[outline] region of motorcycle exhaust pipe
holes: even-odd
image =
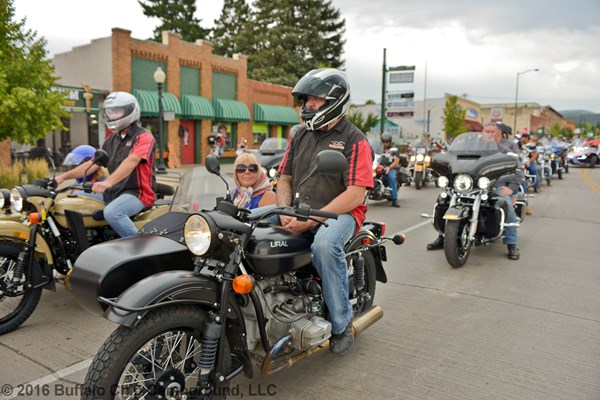
[[[430,218],[428,219],[434,218],[434,215],[426,214],[427,213],[422,213],[419,215],[423,218]]]
[[[262,375],[267,376],[272,376],[281,370],[286,369],[307,358],[321,351],[329,348],[329,339],[322,344],[312,349],[306,350],[295,356],[290,358],[286,357],[280,365],[276,366],[274,360],[277,355],[284,349],[285,345],[295,341],[295,332],[290,330],[290,334],[280,339],[274,344],[269,352],[262,361],[261,370]],[[383,317],[383,310],[381,306],[375,305],[368,310],[362,313],[359,317],[352,321],[352,326],[353,338],[357,336]]]

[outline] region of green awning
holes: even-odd
[[[213,105],[215,113],[215,120],[223,121],[236,122],[246,122],[250,121],[250,113],[246,105],[242,102],[234,100],[217,99],[213,99]]]
[[[273,125],[294,125],[300,122],[298,113],[294,108],[290,107],[254,103],[254,121],[257,122],[267,123]]]
[[[158,95],[157,91],[134,89],[132,94],[137,98],[140,105],[142,116],[152,116],[156,117],[159,116]],[[162,92],[162,100],[163,112],[173,112],[178,116],[182,113],[180,104],[176,96],[168,92]]]
[[[190,95],[181,95],[182,117],[190,119],[204,119],[211,120],[215,117],[215,113],[212,105],[210,101],[202,96]]]

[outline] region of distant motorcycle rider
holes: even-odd
[[[398,187],[396,178],[397,174],[397,167],[400,161],[399,151],[396,147],[392,145],[392,137],[390,133],[386,132],[381,135],[381,139],[383,143],[384,151],[380,160],[381,165],[384,167],[387,183],[391,190],[391,207],[400,207],[397,201],[398,195]]]

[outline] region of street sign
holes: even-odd
[[[414,80],[414,72],[407,72],[409,73],[403,72],[405,73],[390,73],[389,76],[389,82],[390,84],[401,83],[412,83]]]
[[[386,107],[389,111],[389,109],[398,108],[410,108],[415,106],[415,102],[413,101],[405,101],[407,102],[400,101],[396,101],[394,102],[386,102]]]
[[[388,92],[387,95],[387,99],[390,100],[407,99],[405,100],[414,99],[414,92],[412,91],[404,91],[402,92]]]
[[[389,67],[388,71],[413,71],[415,70],[415,66],[397,66],[393,67]]]
[[[414,115],[414,111],[387,111],[386,114],[387,118],[402,118],[413,117]]]

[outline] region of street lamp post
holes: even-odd
[[[153,80],[157,83],[158,93],[159,122],[158,142],[159,152],[159,161],[157,167],[157,173],[166,173],[166,168],[164,160],[162,140],[163,134],[163,116],[162,93],[162,88],[166,77],[165,73],[159,65],[153,75]]]
[[[537,69],[531,69],[517,73],[516,80],[516,92],[515,97],[514,118],[514,122],[513,127],[514,131],[513,131],[516,135],[517,131],[517,116],[518,98],[519,78],[520,75],[530,72],[537,72],[540,70],[536,68]]]

